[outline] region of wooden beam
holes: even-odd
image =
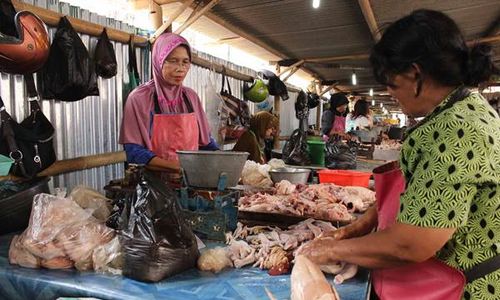
[[[105,153],[95,155],[79,157],[75,158],[55,161],[50,167],[37,174],[38,177],[51,176],[55,176],[66,173],[94,168],[113,164],[125,162],[126,160],[126,155],[124,151],[119,151],[115,152]],[[0,176],[0,181],[5,180],[11,180],[22,179],[9,174],[8,176]]]
[[[192,63],[199,66],[204,67],[208,69],[212,69],[218,73],[222,73],[224,68],[225,70],[225,74],[230,77],[240,80],[249,82],[253,81],[253,77],[233,70],[216,63],[211,62],[205,59],[199,57],[196,53],[192,53]]]
[[[364,53],[366,54],[356,54],[352,55],[334,56],[329,57],[311,58],[304,58],[305,63],[310,62],[332,62],[336,61],[355,60],[365,60],[369,58],[370,54]],[[467,41],[466,43],[469,47],[479,43],[479,44],[486,43],[490,43],[494,44],[495,43],[500,42],[500,34],[481,38]],[[279,61],[268,61],[272,65],[276,65]]]
[[[295,67],[300,67],[304,62],[304,60],[301,60],[297,62],[290,66],[283,69],[277,74],[276,74],[278,77],[281,76],[281,75],[289,70],[293,69]]]
[[[158,36],[162,34],[175,20],[177,18],[195,1],[193,0],[188,0],[181,5],[173,14],[169,19],[169,20],[161,25],[150,38],[150,42],[152,43],[156,40]]]
[[[206,5],[198,12],[191,18],[190,18],[183,23],[180,28],[176,29],[175,32],[176,34],[180,34],[187,28],[196,21],[204,14],[219,2],[221,1],[219,0],[212,0],[211,2]]]
[[[280,149],[280,143],[279,136],[280,128],[279,124],[281,120],[280,111],[281,113],[281,100],[280,96],[274,96],[274,109],[273,111],[276,116],[277,116],[279,121],[277,131],[277,136],[274,137],[274,141],[273,146],[274,149]],[[279,69],[282,68],[278,65],[276,65],[276,74],[279,74],[281,70]]]
[[[380,30],[379,29],[369,0],[358,0],[358,3],[360,7],[363,14],[365,20],[374,39],[376,43],[380,40],[381,36]]]
[[[286,54],[275,49],[267,44],[261,40],[252,36],[245,31],[233,25],[225,20],[214,14],[210,12],[206,13],[206,15],[209,19],[218,24],[222,26],[232,32],[253,43],[269,52],[274,55],[280,58],[284,58],[290,56]],[[303,68],[301,69],[314,78],[319,78],[319,75],[307,68]]]
[[[288,75],[284,77],[282,81],[285,82],[294,74],[299,70],[299,67],[295,67],[287,74]]]
[[[48,26],[57,27],[60,20],[64,15],[53,11],[25,3],[19,0],[11,0],[17,12],[18,11],[26,10],[32,12],[45,22]],[[99,37],[105,27],[100,25],[69,16],[67,16],[73,27],[77,32]],[[123,43],[128,43],[132,35],[133,34],[112,28],[106,27],[108,36],[110,40],[117,41]],[[145,46],[147,39],[139,36],[133,35],[133,41],[136,46]]]
[[[184,2],[181,0],[154,0],[157,4],[161,5],[173,3],[180,2]]]
[[[338,83],[331,85],[325,88],[319,95],[320,97],[324,95],[326,93],[333,89],[337,84]]]
[[[149,10],[150,15],[149,15],[154,28],[158,28],[161,26],[163,22],[163,18],[162,9],[157,3],[152,0],[148,0],[150,1]]]
[[[466,42],[469,47],[473,46],[476,44],[489,43],[493,44],[499,42],[500,42],[500,34],[495,35],[472,40]]]

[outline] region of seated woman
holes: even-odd
[[[362,99],[356,101],[353,112],[347,115],[346,126],[346,131],[348,132],[354,130],[361,130],[366,129],[368,130],[373,127],[373,119],[371,115],[370,116],[369,104],[366,100]]]
[[[261,111],[250,118],[250,127],[238,140],[233,149],[233,151],[241,151],[250,153],[248,159],[262,164],[266,162],[265,156],[264,154],[265,140],[271,139],[276,135],[279,124],[279,119],[271,113],[265,111]]]

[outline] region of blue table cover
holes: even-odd
[[[265,291],[265,286],[278,299],[290,299],[290,275],[269,276],[266,271],[249,267],[241,269],[226,269],[218,274],[213,274],[192,269],[157,283],[144,283],[120,276],[72,270],[31,269],[10,265],[8,261],[8,248],[13,235],[0,236],[0,299],[17,300],[36,300],[55,299],[59,297],[92,297],[102,299],[115,299],[119,300],[136,299],[178,299],[182,300],[197,299],[229,299],[233,300],[242,299],[269,299]],[[369,272],[365,270],[360,270],[355,278],[351,279],[340,285],[334,285],[342,300],[359,300],[366,299],[369,287]],[[333,276],[327,276],[328,281],[333,282]]]

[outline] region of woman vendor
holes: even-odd
[[[330,96],[330,109],[325,111],[322,116],[321,123],[321,132],[324,139],[328,139],[330,136],[335,134],[340,135],[344,135],[345,131],[346,121],[346,116],[348,113],[348,105],[349,101],[344,93],[336,93]]]
[[[498,115],[480,94],[470,92],[465,86],[473,87],[499,73],[491,59],[491,46],[478,44],[469,49],[454,21],[443,13],[430,10],[417,10],[388,27],[380,40],[373,48],[370,59],[377,81],[385,85],[388,91],[398,102],[404,113],[414,118],[425,117],[414,128],[410,129],[404,142],[398,167],[394,163],[374,169],[378,208],[373,208],[357,221],[352,224],[313,241],[300,252],[319,264],[326,264],[336,261],[344,261],[373,269],[373,287],[380,299],[500,299],[500,260],[499,256],[500,234],[500,120]]]
[[[276,135],[279,124],[279,119],[274,115],[266,111],[262,111],[257,113],[251,117],[249,129],[239,138],[232,151],[241,151],[250,153],[248,159],[262,164],[266,163],[264,152],[265,140],[271,139]]]
[[[191,53],[189,44],[183,37],[170,33],[160,35],[154,44],[152,53],[153,79],[132,91],[126,102],[119,141],[124,146],[129,163],[145,164],[150,169],[163,172],[178,173],[179,169],[179,162],[176,154],[176,150],[215,150],[219,148],[211,137],[208,122],[199,98],[195,91],[182,85],[191,65]]]

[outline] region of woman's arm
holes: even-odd
[[[151,170],[156,171],[165,171],[175,173],[179,173],[180,171],[180,165],[178,161],[165,160],[157,156],[154,156],[149,162],[146,167]]]
[[[402,223],[397,223],[387,229],[369,234],[362,237],[343,240],[338,241],[331,237],[319,238],[312,241],[302,248],[300,253],[305,255],[318,264],[328,264],[339,260],[369,268],[384,268],[400,266],[404,264],[422,262],[434,256],[452,236],[456,229],[454,228],[427,228],[410,225]]]

